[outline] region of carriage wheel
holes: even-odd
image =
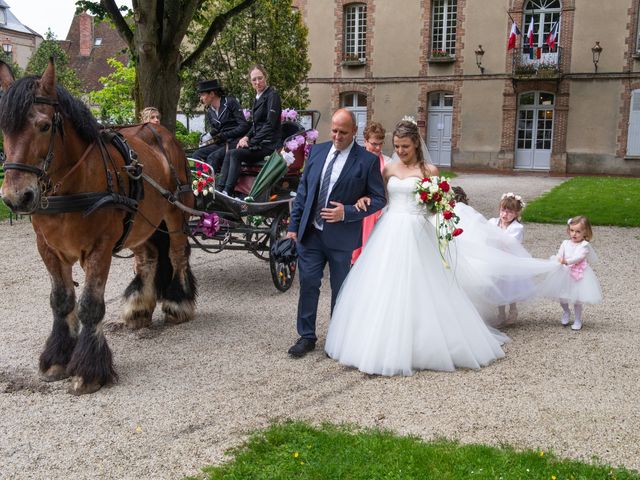
[[[253,244],[250,250],[256,257],[265,261],[269,261],[270,259],[269,250],[271,234],[267,233],[259,232],[261,233],[247,233],[246,236],[247,241],[249,241]],[[268,223],[271,219],[265,219],[265,223],[271,228],[272,224]]]
[[[283,263],[276,261],[271,255],[269,256],[270,268],[273,282],[276,288],[281,292],[285,292],[292,286],[297,268],[297,261]],[[276,216],[271,226],[270,245],[272,245],[278,240],[282,238],[286,235],[288,225],[290,217],[288,211],[283,211]]]

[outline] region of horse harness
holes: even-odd
[[[14,169],[32,173],[37,176],[41,195],[40,206],[31,213],[40,214],[57,214],[83,211],[83,216],[87,216],[99,209],[108,207],[121,209],[127,211],[123,221],[123,233],[114,246],[112,253],[116,253],[122,249],[132,229],[139,202],[144,196],[144,179],[173,204],[181,205],[176,196],[191,190],[189,185],[182,184],[163,147],[161,139],[155,130],[151,129],[169,166],[177,186],[177,190],[174,194],[165,189],[149,176],[143,173],[143,166],[138,160],[137,152],[131,149],[123,135],[118,131],[110,129],[102,130],[97,141],[89,145],[79,160],[64,177],[53,186],[48,171],[53,159],[55,135],[59,132],[64,143],[64,131],[62,115],[58,110],[58,100],[49,97],[35,96],[34,103],[52,105],[55,110],[52,120],[51,135],[47,154],[41,168],[20,163],[4,163],[4,170]],[[107,181],[107,192],[87,192],[64,195],[56,195],[64,180],[82,164],[96,144],[100,151]],[[112,144],[124,160],[123,169],[128,177],[128,194],[125,194],[125,185],[122,177],[118,172],[118,167],[107,150],[107,144]],[[115,175],[117,191],[114,187],[112,171]],[[189,176],[191,170],[186,168]]]

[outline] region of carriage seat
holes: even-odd
[[[290,138],[300,133],[305,131],[304,127],[299,123],[291,121],[283,121],[281,125],[282,134],[280,144],[277,151],[281,151],[282,147]],[[240,172],[241,176],[244,175],[255,176],[259,173],[266,162],[265,160],[249,164],[242,162]],[[295,152],[296,160],[291,167],[299,163],[298,160],[298,152]],[[296,168],[298,170],[303,166],[301,165]]]

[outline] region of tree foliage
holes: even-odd
[[[135,68],[132,66],[125,66],[115,58],[111,58],[106,61],[113,68],[113,72],[106,77],[101,77],[99,80],[104,86],[101,90],[90,92],[89,97],[91,103],[99,106],[93,112],[103,123],[120,125],[134,122],[136,114],[135,109],[134,93],[135,83]]]
[[[227,91],[238,98],[243,106],[249,106],[255,94],[247,79],[247,70],[253,63],[262,63],[269,73],[269,83],[277,89],[281,96],[283,106],[299,109],[307,106],[309,101],[308,92],[305,81],[310,68],[310,64],[307,53],[307,27],[303,24],[300,12],[292,8],[291,0],[258,0],[255,4],[229,20],[226,27],[217,37],[214,43],[194,66],[186,71],[184,75],[185,80],[180,105],[185,112],[192,112],[198,104],[196,85],[198,80],[215,78],[219,79]],[[198,27],[188,34],[189,38],[195,40],[200,37],[210,21],[208,15],[202,15],[195,19]],[[212,4],[218,4],[225,8],[233,2],[232,0],[218,0]]]
[[[114,0],[102,0],[98,1],[81,0],[76,2],[77,10],[87,10],[103,18],[109,17],[122,39],[127,43],[136,71],[135,104],[138,111],[147,106],[154,106],[159,109],[162,115],[162,123],[173,131],[175,127],[177,105],[181,87],[181,75],[183,71],[196,63],[230,19],[252,5],[257,0],[235,0],[224,3],[225,10],[219,5],[214,5],[205,12],[210,13],[208,27],[198,43],[193,43],[193,49],[183,52],[179,49],[187,33],[193,26],[194,16],[199,16],[203,11],[203,6],[212,0],[157,0],[152,2],[133,0],[133,10],[125,9],[125,16]]]
[[[31,57],[26,67],[25,74],[30,75],[41,75],[45,70],[51,57],[53,57],[56,69],[56,78],[57,82],[66,88],[73,95],[80,95],[81,91],[81,85],[76,73],[73,69],[69,67],[69,59],[66,53],[57,41],[53,33],[50,29],[45,33],[45,38],[38,47]]]
[[[18,79],[24,75],[24,71],[22,69],[13,59],[12,55],[7,53],[0,49],[0,61],[1,61],[9,66],[13,74],[14,78]]]

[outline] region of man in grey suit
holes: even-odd
[[[315,348],[317,338],[315,330],[320,287],[325,265],[329,262],[332,297],[331,302],[332,312],[340,288],[349,271],[352,251],[361,245],[362,233],[362,219],[384,207],[386,203],[384,184],[380,170],[378,157],[368,152],[354,141],[357,126],[354,114],[346,109],[339,109],[332,117],[331,131],[332,141],[319,144],[313,147],[307,160],[293,206],[287,236],[296,240],[298,255],[298,271],[300,286],[297,320],[298,340],[287,352],[293,357],[302,357]],[[363,196],[369,197],[371,202],[367,211],[359,211],[355,206],[356,201]]]

